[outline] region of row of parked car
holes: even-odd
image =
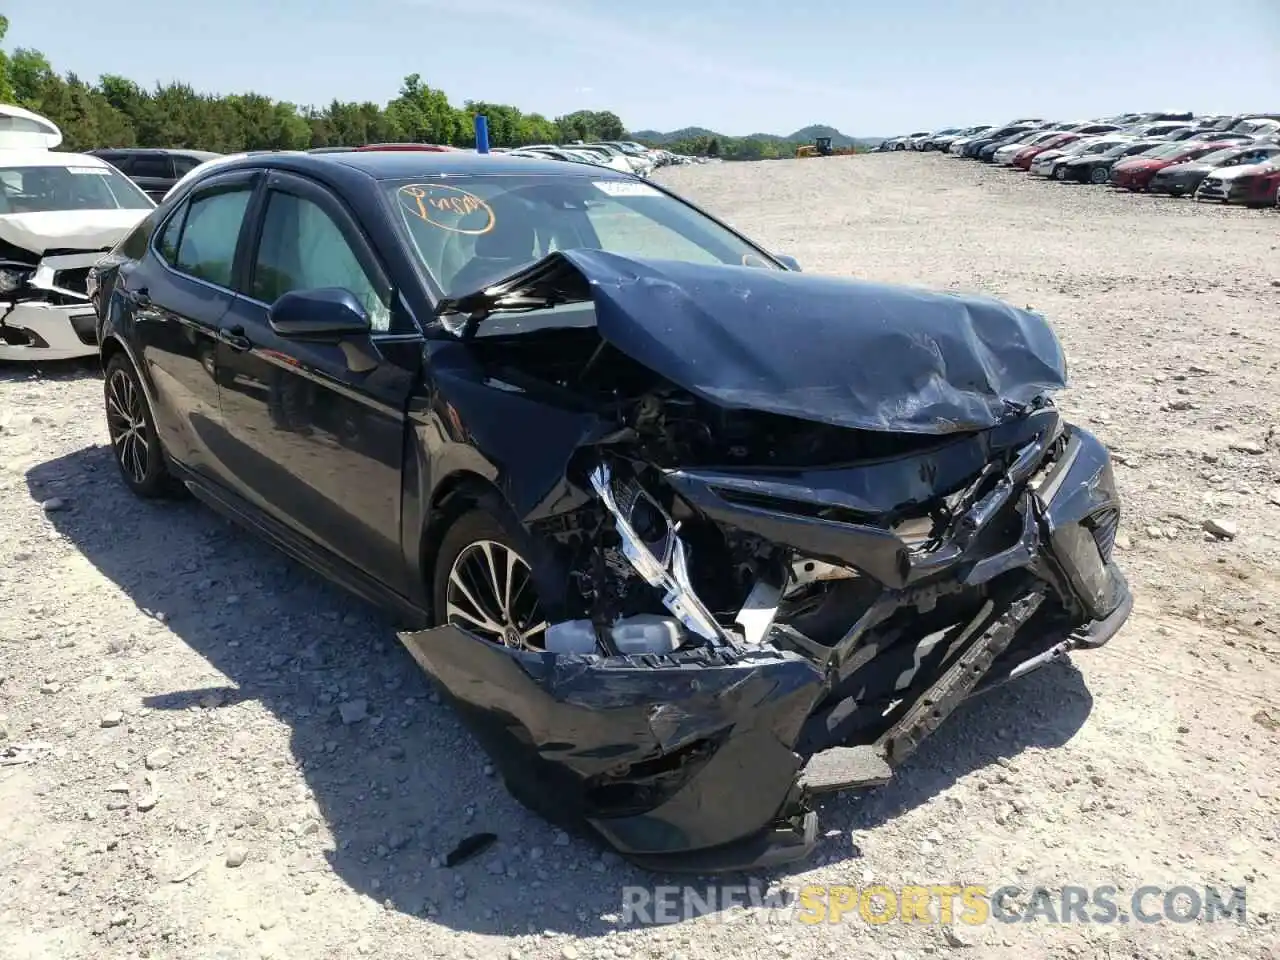
[[[687,163],[706,162],[704,158],[687,157],[666,150],[652,149],[631,141],[610,141],[596,143],[544,144],[513,148],[494,148],[492,152],[510,155],[592,164],[622,172],[647,176],[659,167]],[[106,161],[138,185],[149,196],[158,202],[185,175],[199,165],[223,155],[202,150],[150,148],[110,148],[91,150],[91,154]],[[318,147],[308,152],[319,153],[406,150],[450,152],[461,148],[425,143],[379,143],[360,146]]]
[[[1258,207],[1280,207],[1280,113],[1195,117],[1190,114],[1132,114],[1084,122],[1052,122],[1037,118],[1023,118],[1001,125],[987,124],[915,134],[885,142],[880,149],[888,151],[935,151],[1023,170],[1031,175],[1059,181],[1111,185],[1121,189]]]

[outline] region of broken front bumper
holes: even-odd
[[[585,822],[627,858],[654,869],[735,870],[805,857],[814,843],[816,820],[802,802],[796,780],[803,761],[791,748],[825,687],[823,673],[810,661],[794,653],[704,649],[658,657],[556,656],[499,647],[451,625],[401,636],[414,659],[442,685],[519,800],[554,823],[573,829]]]
[[[771,625],[766,644],[700,648],[662,656],[558,656],[500,647],[451,625],[401,636],[413,656],[445,689],[521,803],[566,828],[585,823],[627,858],[647,868],[705,873],[758,868],[804,858],[816,842],[815,795],[881,784],[957,706],[986,686],[1012,679],[1078,648],[1104,644],[1126,620],[1132,602],[1127,585],[1110,558],[1118,511],[1108,452],[1091,434],[1075,428],[1051,469],[1043,469],[1044,452],[1057,436],[1052,428],[1039,431],[991,494],[977,502],[959,525],[967,531],[926,557],[873,529],[816,518],[798,506],[807,494],[830,505],[834,487],[818,478],[779,501],[767,481],[754,481],[750,500],[733,497],[728,478],[681,474],[672,484],[703,512],[724,522],[835,560],[858,561],[884,588],[836,646],[820,648],[785,624]],[[941,583],[990,598],[972,619],[947,667],[924,688],[916,689],[892,726],[872,742],[853,745],[847,720],[858,710],[855,671],[875,655],[884,624],[915,609]],[[1021,533],[994,551],[982,531],[1015,515]],[[1047,622],[1066,626],[1060,634],[1030,635],[1032,626]],[[1049,606],[1065,614],[1056,621],[1040,620]],[[874,468],[911,471],[901,464]]]
[[[0,360],[19,361],[42,361],[68,359],[95,355],[99,351],[96,336],[96,316],[90,302],[71,306],[62,306],[36,301],[21,302],[15,305],[0,300]]]

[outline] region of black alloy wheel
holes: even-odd
[[[104,386],[107,426],[113,454],[125,483],[136,495],[146,498],[163,497],[177,492],[177,485],[169,473],[148,401],[132,364],[126,355],[117,352],[106,365]]]
[[[530,565],[517,541],[495,517],[481,509],[463,515],[446,531],[437,560],[433,595],[436,622],[458,627],[494,643],[522,651],[540,651],[545,649],[548,622],[542,612]]]

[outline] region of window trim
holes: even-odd
[[[340,197],[321,183],[292,171],[271,170],[266,173],[255,207],[252,212],[253,228],[248,237],[241,237],[246,242],[243,269],[236,277],[236,296],[269,311],[271,304],[251,295],[252,274],[256,267],[263,230],[272,192],[284,193],[313,203],[333,220],[362,268],[369,274],[370,280],[386,294],[391,326],[385,331],[371,330],[370,336],[376,339],[391,339],[421,338],[421,328],[404,295],[391,280],[391,276],[357,219]],[[402,311],[409,329],[398,329],[397,317]]]
[[[243,169],[217,174],[194,185],[185,194],[153,232],[148,245],[150,254],[166,271],[187,281],[198,283],[220,292],[236,294],[235,286],[238,281],[249,227],[252,225],[256,201],[261,189],[261,169]],[[186,226],[185,219],[192,203],[221,193],[232,192],[247,187],[250,199],[246,205],[232,260],[232,272],[230,284],[226,286],[187,273],[168,261],[161,253],[157,245],[173,218],[182,215],[184,221],[178,233],[176,250],[180,249]]]

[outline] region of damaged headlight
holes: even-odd
[[[32,272],[29,268],[17,268],[9,266],[0,266],[0,295],[6,295],[14,293],[22,289],[30,279]]]
[[[694,591],[689,575],[686,548],[678,533],[678,526],[656,500],[633,478],[617,478],[609,466],[602,463],[590,473],[590,483],[615,519],[615,526],[622,542],[622,552],[639,575],[651,585],[663,591],[663,603],[685,627],[705,639],[718,643],[728,643],[725,633]]]

